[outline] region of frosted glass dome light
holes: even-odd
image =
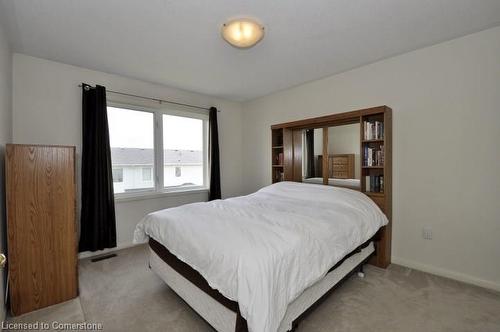
[[[249,48],[255,45],[263,38],[264,34],[264,27],[260,24],[253,20],[249,19],[236,19],[223,24],[222,29],[222,37],[229,43],[234,46],[238,48]]]

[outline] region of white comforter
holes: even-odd
[[[283,182],[266,187],[251,195],[215,201],[191,204],[159,211],[147,215],[137,226],[134,236],[134,242],[144,242],[150,236],[165,246],[171,252],[199,272],[207,280],[211,287],[220,291],[225,297],[238,302],[241,314],[247,321],[250,332],[276,332],[289,304],[307,288],[323,277],[332,266],[357,247],[372,237],[380,227],[387,224],[387,218],[369,198],[360,192],[342,188],[290,182]]]

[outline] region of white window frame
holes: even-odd
[[[202,192],[208,192],[209,188],[208,143],[209,116],[207,112],[202,112],[187,110],[183,108],[169,105],[161,104],[156,107],[141,106],[127,103],[108,101],[106,107],[111,107],[127,109],[134,111],[148,112],[153,114],[154,122],[154,163],[153,172],[154,188],[138,191],[126,193],[116,193],[114,198],[118,201],[125,201],[139,199],[153,198],[166,195]],[[203,120],[203,185],[171,187],[164,187],[164,168],[163,161],[164,157],[163,140],[163,114]]]

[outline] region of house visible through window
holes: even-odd
[[[108,120],[110,137],[111,153],[113,167],[119,167],[122,171],[122,181],[114,182],[114,190],[115,194],[130,192],[154,190],[154,183],[145,181],[143,168],[153,169],[154,165],[154,113],[150,112],[134,110],[112,107],[108,107]]]
[[[119,183],[123,182],[123,169],[121,168],[114,168],[112,169],[113,181],[115,183]]]
[[[145,181],[151,181],[152,179],[152,167],[148,167],[146,168],[142,168],[142,180]]]
[[[204,142],[203,137],[203,120],[200,119],[169,115],[162,115],[163,129],[164,163],[164,187],[189,186],[202,186],[204,182],[203,147]]]
[[[108,119],[113,170],[114,188],[115,194],[124,194],[131,195],[136,192],[147,192],[177,190],[181,188],[205,188],[207,170],[206,159],[208,135],[208,114],[187,113],[175,111],[137,108],[132,106],[121,107],[109,105],[108,110]]]

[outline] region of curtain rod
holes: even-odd
[[[149,100],[156,101],[160,103],[160,104],[165,103],[167,103],[182,106],[193,108],[206,110],[210,110],[210,108],[193,105],[182,103],[156,98],[140,96],[138,95],[132,94],[116,91],[106,89],[106,91],[111,93],[132,97]],[[90,86],[88,87],[95,88],[90,85],[91,84],[84,83],[78,85],[78,87],[82,87],[85,85]],[[220,110],[216,111],[220,113]]]

